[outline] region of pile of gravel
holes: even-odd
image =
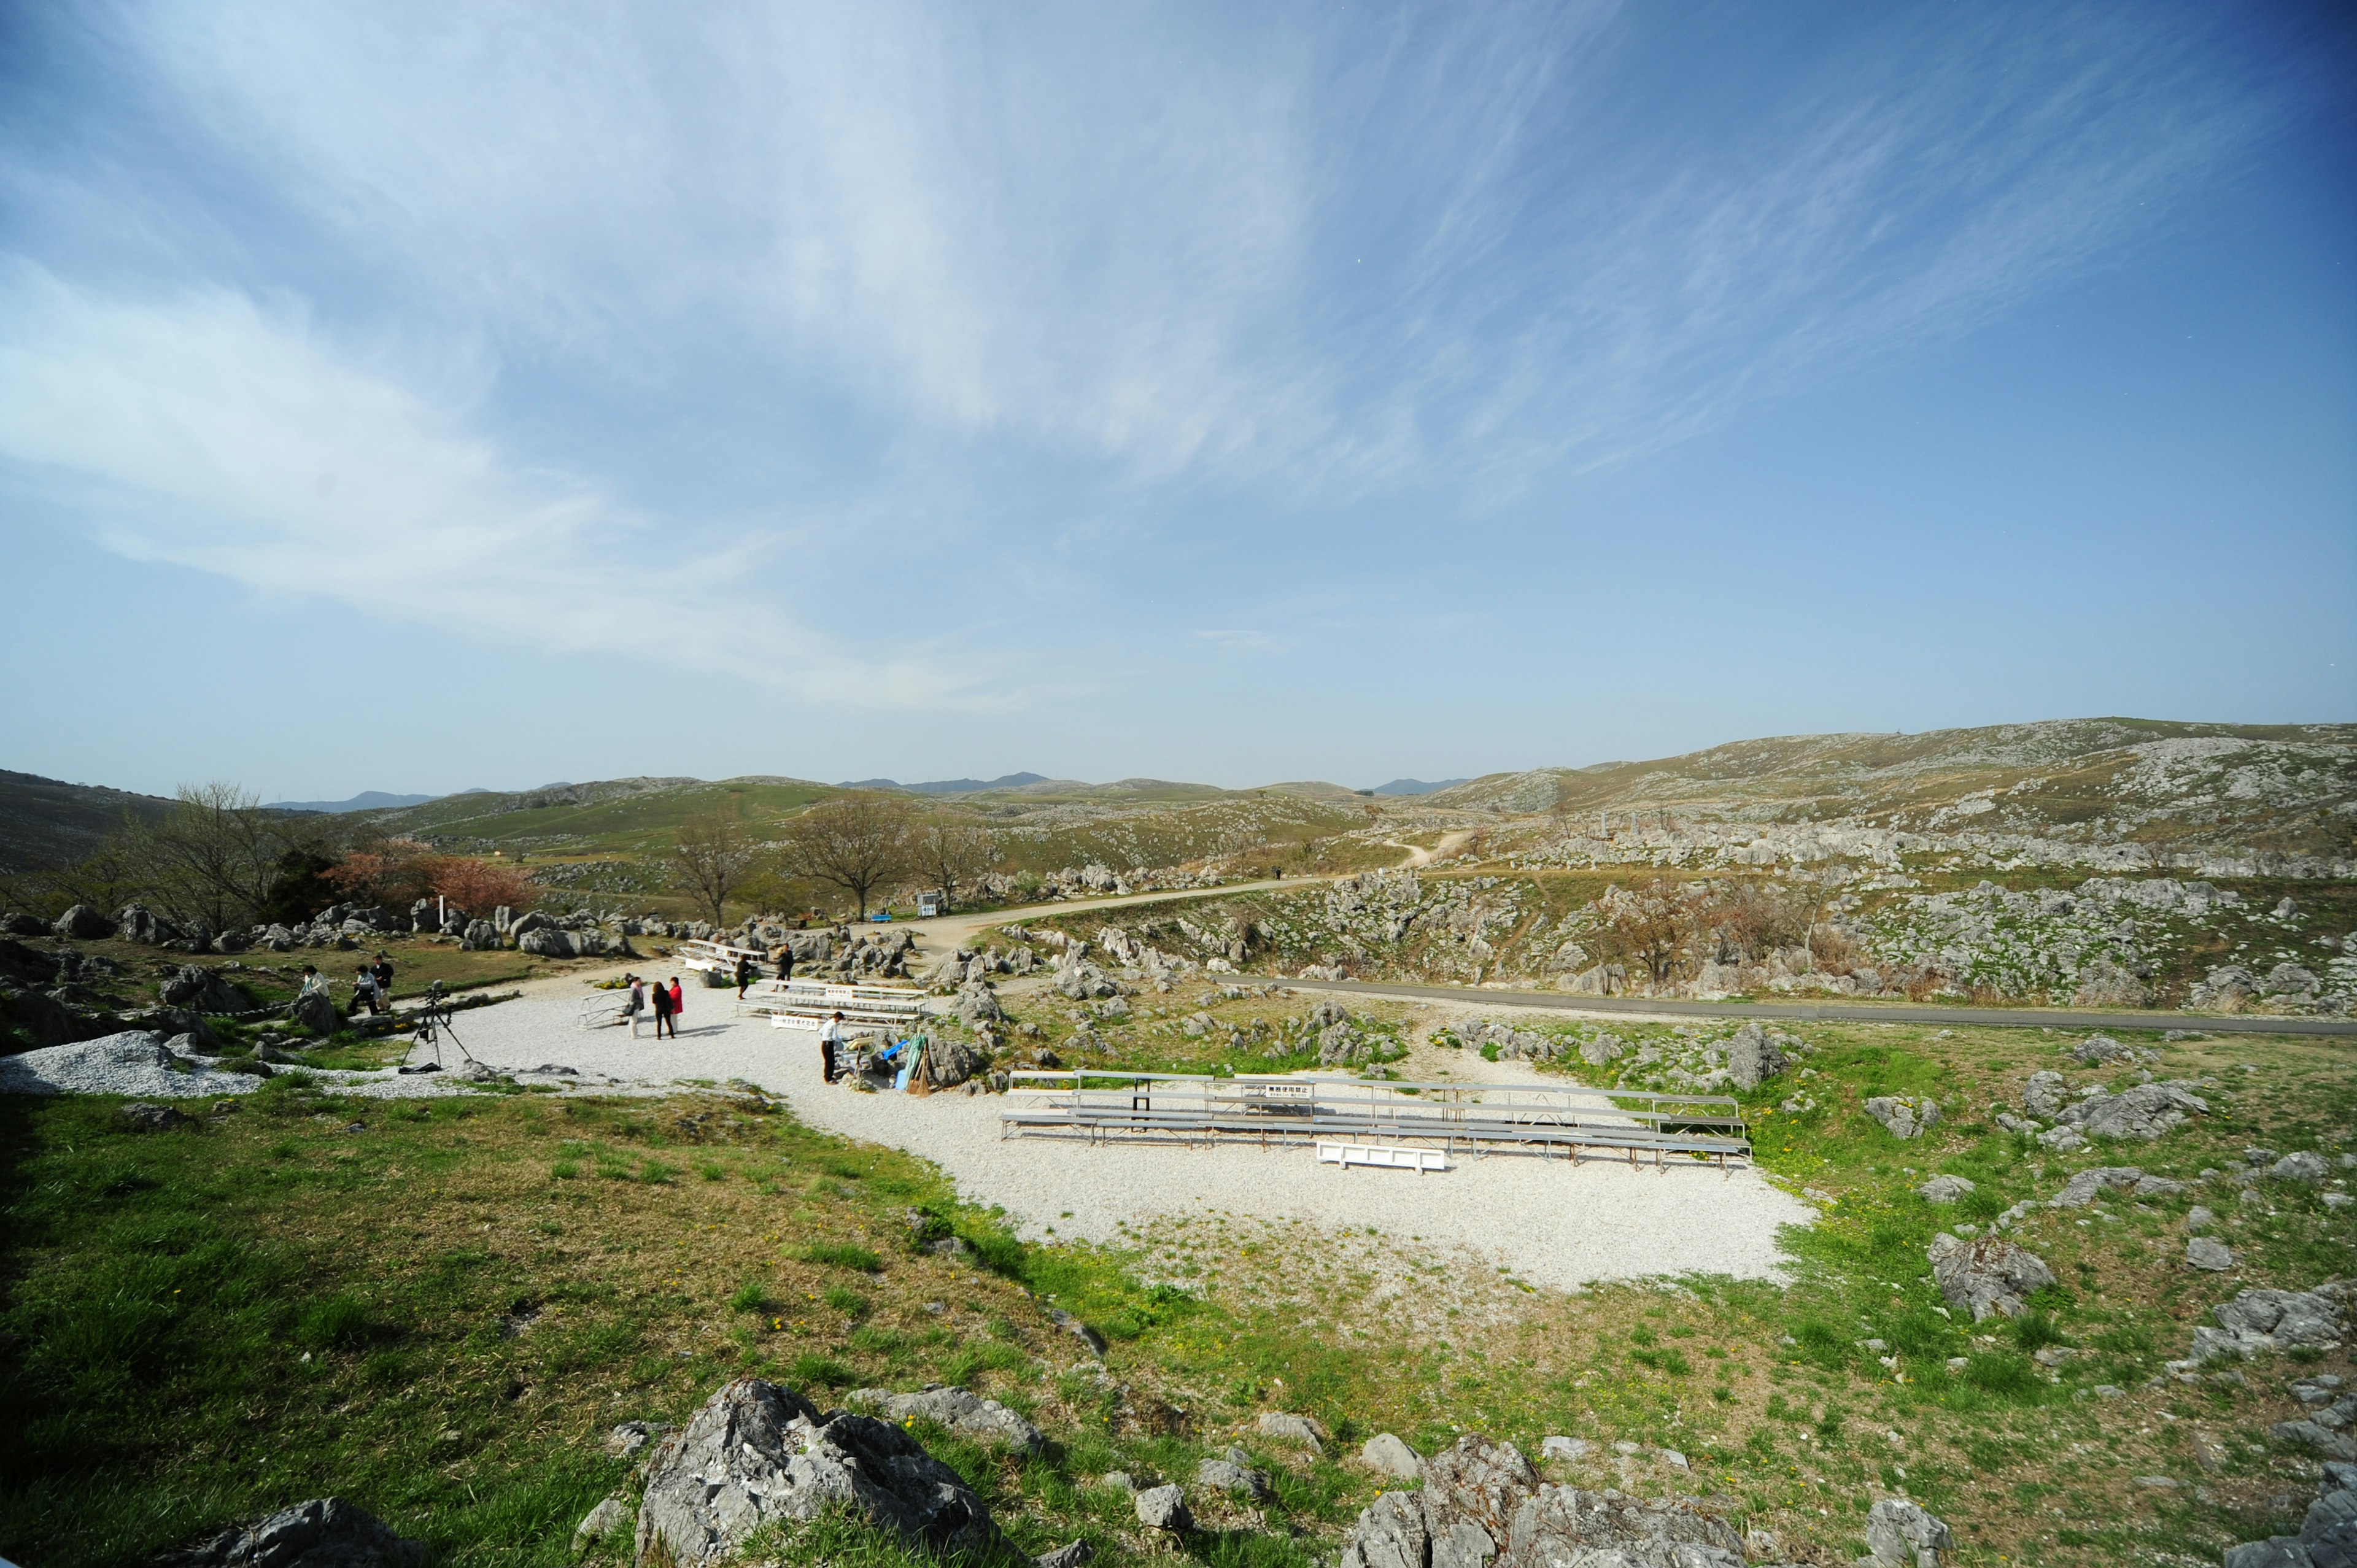
[[[262,1080],[248,1075],[221,1071],[171,1052],[160,1033],[133,1030],[0,1058],[0,1092],[27,1094],[90,1093],[130,1096],[145,1100],[250,1093]]]

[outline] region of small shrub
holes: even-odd
[[[2013,1336],[2018,1348],[2025,1352],[2032,1352],[2051,1346],[2066,1345],[2068,1340],[2059,1326],[2046,1313],[2032,1309],[2011,1320]]]
[[[823,1294],[822,1299],[829,1305],[851,1317],[857,1318],[865,1316],[871,1306],[867,1298],[847,1285],[836,1284],[828,1287]]]
[[[719,1182],[725,1180],[728,1173],[724,1165],[712,1162],[706,1162],[698,1166],[698,1172],[702,1178],[710,1182]]]
[[[813,1243],[804,1248],[802,1256],[805,1261],[874,1274],[881,1271],[882,1259],[872,1250],[851,1243]]]
[[[786,1369],[787,1381],[797,1387],[819,1386],[832,1388],[847,1386],[855,1380],[853,1370],[836,1359],[817,1351],[805,1351],[795,1357]]]
[[[578,1164],[570,1160],[560,1160],[554,1163],[551,1167],[552,1177],[558,1179],[572,1179],[577,1177],[579,1171]]]
[[[751,1314],[764,1313],[769,1305],[769,1298],[763,1284],[755,1281],[746,1281],[728,1299],[728,1305],[736,1311]]]
[[[314,1348],[344,1348],[365,1342],[373,1332],[366,1305],[349,1293],[339,1293],[306,1305],[297,1320],[297,1340]]]
[[[1964,1372],[1965,1381],[1974,1387],[1991,1393],[2017,1397],[2036,1392],[2041,1383],[2035,1365],[2025,1357],[2001,1352],[1973,1356]]]

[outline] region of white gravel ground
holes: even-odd
[[[1055,1139],[999,1137],[999,1096],[870,1094],[823,1084],[813,1036],[734,1017],[728,993],[692,992],[680,1040],[631,1039],[624,1029],[578,1030],[572,1000],[525,998],[459,1020],[472,1054],[510,1071],[555,1062],[625,1081],[747,1080],[787,1100],[806,1123],[901,1148],[941,1165],[968,1200],[1006,1208],[1025,1236],[1122,1240],[1121,1224],[1149,1229],[1157,1215],[1218,1213],[1254,1219],[1293,1219],[1470,1249],[1533,1284],[1566,1288],[1603,1280],[1694,1272],[1770,1279],[1779,1273],[1778,1228],[1813,1218],[1807,1206],[1750,1172],[1674,1167],[1659,1174],[1598,1159],[1579,1164],[1504,1155],[1463,1160],[1450,1173],[1427,1175],[1320,1165],[1308,1148],[1266,1152],[1230,1144],[1200,1151],[1168,1145],[1095,1147]]]
[[[823,1085],[813,1036],[737,1017],[727,992],[693,992],[678,1041],[576,1026],[577,994],[541,993],[458,1016],[458,1033],[474,1058],[520,1078],[550,1064],[576,1069],[578,1088],[651,1094],[686,1084],[745,1080],[786,1100],[808,1124],[904,1149],[942,1165],[968,1200],[1005,1209],[1025,1236],[1130,1241],[1161,1217],[1218,1215],[1351,1230],[1482,1257],[1529,1283],[1565,1289],[1608,1280],[1696,1272],[1754,1278],[1779,1277],[1778,1228],[1813,1218],[1808,1207],[1751,1172],[1691,1166],[1657,1172],[1597,1158],[1574,1165],[1509,1155],[1460,1159],[1455,1170],[1432,1175],[1321,1165],[1308,1148],[1266,1152],[1232,1144],[1193,1150],[1166,1144],[1095,1147],[1058,1139],[999,1137],[999,1096],[954,1094],[915,1098]],[[156,1098],[250,1092],[258,1080],[216,1070],[180,1075],[136,1051],[91,1052],[89,1043],[0,1060],[0,1092],[102,1092]],[[321,1074],[347,1093],[403,1097],[467,1091],[451,1074],[401,1078],[387,1074]],[[446,1063],[462,1059],[446,1044]]]

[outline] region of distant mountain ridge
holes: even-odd
[[[1370,793],[1375,796],[1419,796],[1431,794],[1470,782],[1471,779],[1462,778],[1434,781],[1428,781],[1402,778],[1374,788]]]
[[[924,794],[952,794],[974,793],[995,789],[1010,789],[1049,781],[1045,776],[1030,772],[1017,772],[986,781],[970,778],[905,784],[886,778],[844,782],[842,789],[888,789]]]
[[[426,804],[447,797],[433,794],[397,794],[370,789],[341,801],[277,801],[265,803],[265,809],[327,813],[397,809]],[[486,790],[475,789],[460,793],[490,793]]]

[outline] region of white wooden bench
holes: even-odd
[[[740,958],[760,966],[771,962],[766,951],[712,940],[690,940],[680,943],[673,953],[673,960],[683,968],[702,972],[716,972],[728,977],[733,984],[737,965]]]
[[[1450,1168],[1443,1150],[1353,1143],[1319,1142],[1316,1146],[1317,1158],[1322,1163],[1335,1164],[1346,1168],[1351,1165],[1413,1169],[1420,1175],[1426,1170],[1444,1172]]]

